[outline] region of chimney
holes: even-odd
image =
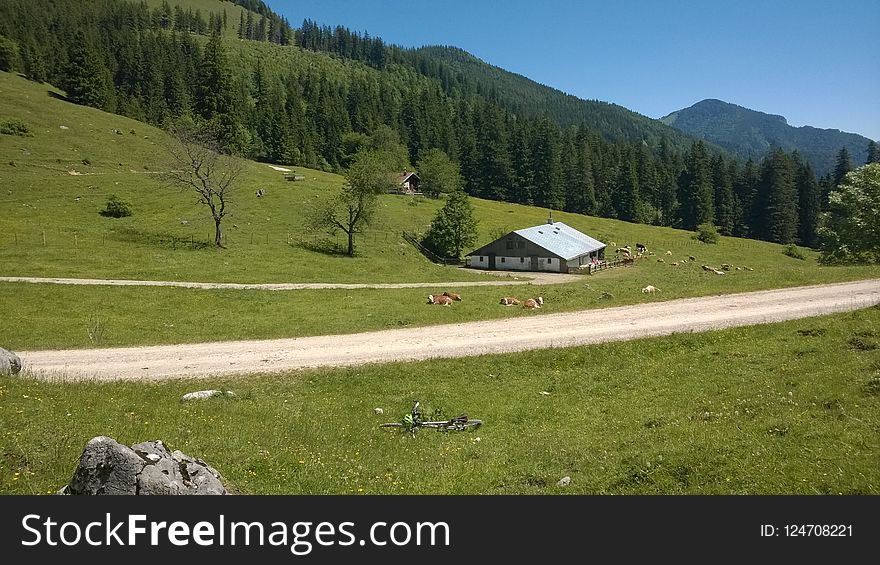
[[[547,223],[551,225],[554,223],[552,219],[552,209],[549,214],[549,215]]]

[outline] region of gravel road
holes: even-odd
[[[238,283],[171,281],[116,279],[67,278],[53,277],[26,277],[0,276],[0,282],[94,286],[148,286],[189,288],[214,290],[218,289],[237,290],[271,290],[275,291],[333,289],[388,289],[452,287],[495,286],[533,284],[539,285],[560,284],[584,280],[583,275],[570,274],[530,272],[516,275],[505,272],[468,269],[469,272],[481,273],[494,276],[496,280],[451,282],[395,283],[256,283],[252,284]]]
[[[315,367],[339,366],[446,357],[457,357],[627,340],[645,337],[767,323],[857,309],[880,304],[880,279],[854,282],[674,300],[597,310],[520,317],[509,319],[380,331],[346,335],[177,345],[76,350],[19,352],[26,373],[36,377],[69,380],[151,380],[276,372]]]

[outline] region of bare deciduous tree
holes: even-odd
[[[184,190],[194,192],[199,202],[209,207],[215,224],[215,245],[222,248],[222,237],[221,222],[227,211],[237,178],[242,169],[242,161],[224,152],[215,135],[207,129],[188,126],[175,129],[175,139],[167,146],[171,157],[171,169],[165,176],[169,183]]]

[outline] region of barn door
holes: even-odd
[[[538,257],[536,256],[532,256],[530,257],[531,263],[531,270],[536,272],[539,268],[538,261]]]
[[[494,254],[489,254],[488,259],[489,257],[489,269],[492,270],[496,269],[496,255]]]

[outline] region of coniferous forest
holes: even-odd
[[[694,229],[702,223],[714,223],[722,234],[815,246],[818,219],[828,193],[854,164],[843,154],[834,173],[819,180],[800,155],[773,149],[761,162],[737,160],[724,151],[614,104],[580,100],[484,63],[458,49],[443,47],[405,49],[341,27],[320,26],[306,19],[297,30],[258,0],[220,1],[212,12],[120,0],[82,0],[74,3],[45,0],[4,0],[0,5],[0,41],[8,69],[63,89],[70,100],[165,127],[187,119],[210,123],[228,150],[262,161],[341,171],[377,131],[400,140],[414,164],[431,149],[440,149],[460,165],[466,192],[477,197],[527,204],[630,221]]]

